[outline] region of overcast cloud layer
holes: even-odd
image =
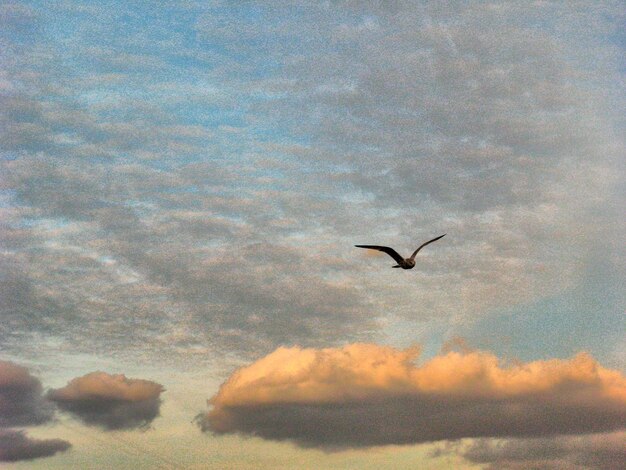
[[[3,5],[2,137],[2,320],[0,331],[4,342],[18,348],[39,333],[73,347],[121,354],[163,351],[187,353],[223,350],[238,353],[269,352],[280,344],[331,345],[350,340],[372,338],[389,317],[444,318],[456,325],[474,321],[482,312],[576,289],[602,234],[603,257],[615,276],[623,277],[623,228],[617,223],[619,158],[623,149],[608,98],[616,92],[618,50],[607,39],[617,35],[619,3],[565,2],[491,5],[483,2],[393,2],[375,7],[365,2],[340,2],[312,5],[308,2],[224,4],[219,2],[167,4],[149,13],[123,3],[112,8],[56,2]],[[411,275],[388,270],[389,260],[371,259],[351,247],[356,243],[388,243],[407,253],[424,239],[447,232],[446,242],[423,254]],[[619,296],[604,312],[616,323],[624,297]]]
[[[603,368],[590,356],[582,354],[568,360],[539,361],[502,367],[494,355],[478,352],[449,352],[418,365],[412,364],[420,352],[415,349],[402,351],[368,344],[354,344],[338,349],[316,349],[282,348],[233,374],[210,401],[212,409],[199,419],[202,429],[222,433],[236,432],[279,440],[292,440],[302,445],[334,448],[416,443],[470,437],[553,436],[623,429],[626,418],[626,377],[616,371]]]

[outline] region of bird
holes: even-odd
[[[424,243],[417,248],[409,258],[404,258],[393,249],[394,248],[384,246],[372,245],[355,245],[355,247],[370,249],[381,251],[386,253],[392,257],[397,263],[393,268],[412,269],[415,265],[415,258],[417,254],[423,247],[444,237],[447,234],[442,234],[444,235],[439,236]]]

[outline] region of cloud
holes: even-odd
[[[471,462],[478,464],[488,464],[488,470],[502,469],[507,470],[538,469],[549,470],[612,470],[621,468],[626,460],[626,449],[624,445],[626,437],[626,432],[621,432],[575,436],[562,436],[546,438],[497,440],[487,439],[479,439],[473,442],[468,446],[455,445],[447,446],[443,452],[436,452],[437,454],[454,452],[458,453]]]
[[[158,355],[165,361],[194,347],[257,355],[285,343],[321,347],[345,341],[374,341],[382,316],[424,320],[454,316],[468,323],[487,310],[555,294],[576,285],[581,260],[595,237],[620,219],[606,209],[619,204],[614,156],[622,154],[609,112],[616,100],[601,97],[614,87],[619,55],[601,45],[617,22],[616,3],[601,8],[564,2],[490,8],[479,1],[441,7],[437,2],[387,2],[376,7],[360,1],[324,3],[298,2],[283,10],[255,1],[238,4],[171,5],[154,13],[147,28],[142,7],[125,4],[114,9],[125,35],[110,27],[111,9],[59,6],[3,14],[18,30],[26,20],[51,36],[13,37],[6,54],[13,71],[2,77],[11,92],[2,98],[0,125],[8,130],[1,138],[3,202],[9,206],[10,249],[0,251],[8,285],[27,286],[0,304],[7,322],[0,325],[1,338],[15,350],[29,347],[28,335],[51,337],[78,351]],[[382,243],[410,253],[418,240],[448,231],[447,244],[423,255],[414,271],[403,277],[352,251],[354,243]],[[82,34],[70,41],[41,27],[59,18],[73,18]],[[139,338],[125,335],[132,323],[140,323]],[[285,252],[285,256],[260,256],[262,251]]]
[[[554,359],[501,367],[496,356],[483,352],[449,353],[435,357],[419,365],[413,363],[419,353],[417,349],[400,350],[371,344],[353,344],[340,348],[319,349],[281,348],[233,374],[210,401],[211,409],[198,418],[202,429],[220,434],[238,433],[276,440],[291,440],[303,446],[338,447],[359,447],[390,444],[405,444],[470,437],[531,437],[621,430],[626,418],[626,378],[618,372],[601,367],[589,354],[581,353],[567,360]]]
[[[42,424],[52,420],[54,411],[52,404],[45,399],[42,393],[43,389],[39,380],[31,375],[26,368],[7,361],[0,361],[0,462],[10,462],[22,460],[29,460],[37,458],[51,456],[58,452],[65,451],[72,445],[68,442],[60,439],[51,439],[41,440],[29,438],[24,432],[4,428],[18,426],[30,426]]]
[[[42,386],[39,380],[31,375],[26,368],[7,361],[0,361],[0,427],[23,426],[42,424],[52,419],[53,409],[44,399],[42,393]]]
[[[30,460],[38,458],[51,456],[59,452],[65,451],[72,446],[69,442],[59,439],[48,439],[42,440],[29,438],[23,431],[4,430],[0,430],[0,462],[12,462],[24,460]]]
[[[73,379],[63,388],[50,390],[47,395],[48,399],[54,402],[60,409],[70,412],[88,425],[98,425],[108,430],[146,427],[158,416],[161,402],[160,395],[164,390],[160,384],[151,381],[138,379],[129,379],[120,374],[112,375],[102,372],[95,372]]]

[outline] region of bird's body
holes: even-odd
[[[426,242],[419,246],[413,253],[410,258],[404,258],[400,255],[392,248],[384,246],[372,245],[355,245],[356,247],[376,250],[381,251],[386,253],[394,259],[398,263],[392,268],[412,269],[415,265],[415,257],[420,250],[425,246],[444,237],[446,234],[440,236]]]

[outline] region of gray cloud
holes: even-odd
[[[282,10],[257,1],[260,21],[245,15],[245,7],[191,5],[196,19],[194,41],[182,41],[163,18],[122,38],[107,33],[106,23],[92,22],[70,43],[24,43],[8,52],[19,74],[7,74],[10,91],[2,104],[2,183],[11,211],[3,228],[3,278],[13,293],[1,305],[11,327],[0,325],[3,337],[18,349],[28,334],[52,335],[76,348],[116,353],[185,352],[200,347],[245,353],[268,352],[283,343],[322,346],[375,336],[382,317],[447,318],[469,322],[486,310],[555,294],[577,283],[581,259],[600,230],[616,224],[606,208],[617,202],[615,160],[622,143],[611,133],[610,105],[599,93],[614,76],[615,52],[604,48],[593,63],[580,61],[582,52],[599,51],[598,37],[613,29],[611,5],[601,8],[565,3],[489,8],[480,2],[453,5],[401,2],[373,7],[364,2],[298,3]],[[402,277],[351,249],[354,243],[388,243],[409,251],[420,239],[448,231],[446,244],[423,256],[411,275]],[[52,20],[62,6],[22,16],[32,22]],[[594,24],[583,38],[574,33],[572,24]],[[96,8],[88,14],[108,18],[108,13]],[[131,326],[137,335],[132,340],[125,334]],[[214,34],[219,23],[225,35]]]
[[[14,462],[52,456],[59,452],[67,451],[71,446],[69,442],[59,439],[46,439],[42,440],[29,438],[23,431],[3,430],[0,429],[0,462]]]
[[[31,246],[11,259],[21,270],[24,284],[30,275],[56,283],[69,276],[74,280],[54,292],[56,299],[47,299],[47,304],[65,304],[64,317],[82,318],[80,322],[59,324],[69,329],[92,322],[115,321],[113,328],[124,330],[124,317],[133,322],[147,320],[143,333],[167,333],[168,306],[182,311],[194,333],[185,341],[219,342],[220,338],[237,350],[251,350],[267,342],[266,349],[286,340],[305,342],[348,335],[359,325],[356,336],[374,325],[367,317],[366,302],[361,300],[353,284],[326,279],[322,270],[334,270],[338,266],[337,259],[330,262],[300,248],[263,240],[268,236],[254,229],[264,222],[270,230],[294,232],[297,222],[269,216],[275,209],[265,208],[258,198],[206,195],[204,191],[189,198],[184,191],[209,182],[198,179],[198,172],[186,167],[164,176],[137,165],[119,168],[135,190],[146,191],[160,198],[164,187],[181,192],[162,195],[162,201],[131,205],[122,202],[131,188],[107,177],[105,168],[81,166],[60,170],[48,159],[30,168],[15,164],[14,178],[28,180],[16,183],[23,198],[53,217],[70,217],[77,222],[34,226],[29,230],[34,239]],[[15,319],[17,311],[27,311],[46,303],[33,297],[45,295],[33,285],[27,301],[5,306]],[[93,302],[74,302],[78,284],[88,286]],[[44,248],[45,258],[38,255],[42,240],[53,236],[58,242],[55,249]],[[306,206],[306,199],[274,194],[300,209]],[[95,316],[92,311],[104,303],[110,311]],[[133,312],[121,317],[112,311],[121,309]],[[250,330],[255,334],[247,341],[241,340]],[[16,330],[33,329],[32,323]],[[81,190],[85,197],[75,197]],[[169,302],[157,301],[165,296]],[[67,178],[75,183],[62,183]],[[57,174],[60,181],[51,181]],[[156,310],[147,311],[148,304]]]
[[[232,374],[210,401],[211,409],[197,418],[202,430],[220,434],[238,433],[276,440],[290,440],[306,447],[338,448],[417,443],[471,437],[536,437],[622,430],[626,417],[626,379],[617,371],[604,368],[585,353],[568,360],[551,360],[501,367],[495,356],[483,352],[447,353],[418,365],[412,364],[419,352],[414,348],[403,351],[371,344],[354,344],[339,348],[313,349],[281,348]]]
[[[161,385],[150,381],[138,379],[128,379],[123,375],[112,375],[101,372],[95,372],[73,379],[64,388],[50,390],[47,394],[47,398],[55,403],[59,408],[76,416],[86,424],[100,426],[108,430],[137,428],[147,426],[158,416],[161,402],[160,395],[164,390]]]
[[[501,469],[506,470],[529,469],[562,470],[566,469],[595,470],[614,470],[622,467],[626,457],[626,450],[624,446],[624,440],[626,436],[624,432],[532,439],[513,439],[501,441],[482,439],[476,440],[467,446],[453,445],[441,450],[438,454],[444,453],[457,452],[469,461],[476,464],[487,464],[490,470]]]
[[[29,373],[27,369],[8,361],[0,361],[0,427],[25,426],[41,424],[50,421],[53,415],[53,408],[43,399],[41,382]]]

